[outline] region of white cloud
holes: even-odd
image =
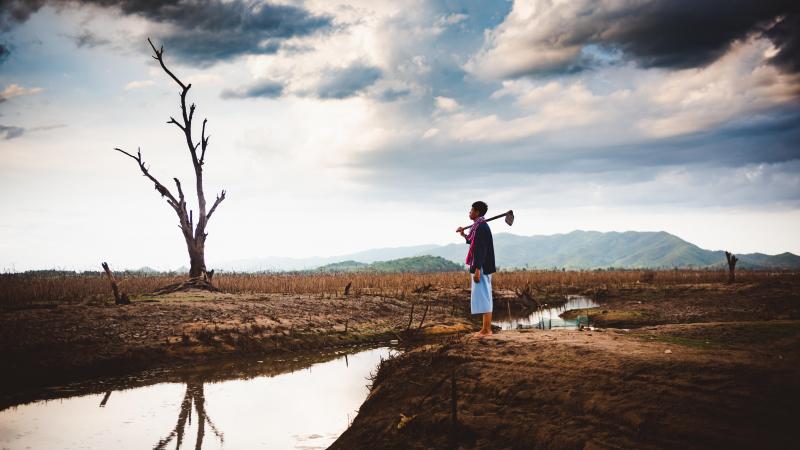
[[[131,90],[140,89],[152,86],[156,83],[152,80],[140,80],[138,81],[131,81],[125,85],[124,90]]]
[[[451,14],[440,17],[437,22],[438,24],[450,26],[455,25],[464,21],[470,16],[462,13],[453,13]]]
[[[621,75],[618,68],[600,69],[574,78],[574,82],[560,81],[539,82],[528,79],[507,80],[489,97],[497,101],[510,100],[517,109],[506,109],[506,114],[484,113],[479,109],[440,118],[439,128],[449,130],[448,135],[457,140],[502,141],[520,139],[535,135],[580,127],[584,129],[583,137],[604,137],[596,141],[636,142],[644,138],[661,138],[714,129],[732,120],[750,116],[777,107],[793,105],[800,96],[800,75],[783,72],[767,60],[773,45],[766,39],[752,37],[746,40],[734,42],[727,53],[708,66],[684,70],[640,69],[633,66],[627,66],[629,82],[602,93],[596,93],[589,89],[589,84],[597,85],[603,80]],[[581,138],[573,135],[563,135],[565,139],[575,141]]]
[[[746,41],[735,41],[727,53],[709,66],[666,73],[659,82],[639,86],[636,97],[644,100],[651,113],[638,120],[637,126],[650,136],[657,137],[670,136],[705,130],[740,116],[756,113],[777,106],[790,104],[800,98],[800,75],[784,73],[768,62],[767,56],[774,47],[767,39],[750,38]]]
[[[544,72],[561,69],[581,53],[583,42],[581,37],[604,32],[599,28],[605,25],[601,22],[595,22],[596,17],[624,10],[642,1],[638,0],[515,0],[511,11],[503,22],[496,28],[487,32],[486,38],[483,48],[472,57],[464,67],[469,71],[483,78],[504,78],[513,77],[532,72]]]
[[[0,100],[7,100],[14,97],[27,95],[31,95],[41,93],[44,89],[37,87],[31,88],[27,88],[13,83],[6,86],[0,94]]]
[[[435,99],[436,107],[441,110],[447,112],[452,112],[456,110],[459,106],[456,100],[446,97],[441,96],[437,96]]]

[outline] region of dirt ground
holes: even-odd
[[[743,284],[641,285],[612,290],[601,286],[588,289],[602,306],[588,310],[594,330],[537,330],[504,331],[482,340],[463,336],[446,344],[424,346],[383,363],[376,376],[371,393],[352,425],[331,448],[527,448],[558,449],[651,448],[797,448],[794,430],[800,411],[800,283],[791,281]],[[453,423],[453,373],[455,377],[457,422]],[[561,316],[587,313],[583,310]]]
[[[198,291],[157,297],[145,296],[135,297],[131,305],[119,306],[106,302],[69,303],[47,308],[0,310],[0,348],[5,370],[0,371],[0,394],[22,388],[61,383],[85,377],[119,374],[165,365],[246,355],[291,352],[396,340],[406,340],[472,328],[463,309],[463,301],[458,305],[439,300],[425,310],[426,296],[404,299],[365,295],[357,297],[307,295],[207,293]],[[415,308],[410,321],[412,302]]]
[[[719,283],[659,285],[644,285],[622,289],[598,290],[592,297],[601,301],[602,307],[588,309],[590,322],[598,327],[632,328],[650,325],[705,322],[800,319],[800,281],[785,281],[764,283]],[[570,315],[585,314],[588,310],[579,310]],[[569,313],[561,317],[569,318]]]
[[[800,414],[800,278],[729,284],[657,284],[540,286],[524,295],[512,291],[495,293],[498,318],[509,309],[520,314],[538,304],[555,305],[569,294],[587,294],[602,305],[589,311],[594,330],[528,330],[504,332],[483,340],[467,339],[468,332],[477,329],[477,320],[469,315],[469,291],[434,289],[401,299],[366,293],[348,297],[331,295],[189,293],[133,297],[133,305],[121,306],[91,298],[80,302],[0,307],[0,348],[5,370],[0,371],[0,398],[12,398],[15,393],[87,378],[95,379],[174,364],[200,364],[227,358],[329,349],[392,340],[420,346],[380,365],[370,394],[352,425],[332,447],[346,448],[794,448],[793,426]],[[456,374],[456,425],[452,425],[452,373]]]
[[[382,364],[371,392],[351,427],[330,447],[336,449],[371,448],[540,448],[544,449],[671,448],[796,448],[795,425],[800,413],[800,320],[771,322],[744,322],[661,325],[628,332],[610,329],[604,331],[540,330],[506,331],[484,339],[465,339],[418,349]],[[456,380],[457,426],[452,423],[452,373]]]

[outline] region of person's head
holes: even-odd
[[[486,203],[482,201],[477,201],[472,204],[472,207],[469,213],[469,219],[474,220],[481,216],[485,215],[488,209],[488,207]]]

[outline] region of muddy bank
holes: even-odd
[[[196,292],[156,297],[142,296],[134,297],[132,306],[115,306],[105,301],[62,304],[47,308],[6,309],[0,312],[0,345],[5,370],[0,373],[0,393],[83,378],[126,373],[168,364],[195,363],[250,354],[277,354],[416,338],[467,330],[472,327],[463,310],[463,301],[458,304],[441,301],[426,308],[426,299],[421,297],[401,299],[377,296],[349,296],[258,294],[216,294]]]
[[[571,319],[578,315],[589,315],[590,324],[597,327],[634,328],[650,325],[728,321],[800,320],[800,282],[777,281],[773,282],[725,284],[721,283],[660,285],[642,285],[620,288],[594,288],[594,299],[602,303],[601,307],[566,312],[560,316],[565,319]]]
[[[160,383],[188,383],[192,382],[215,383],[231,380],[244,380],[259,377],[268,377],[304,369],[314,364],[330,361],[375,348],[379,344],[361,344],[344,347],[293,352],[279,355],[251,355],[247,357],[216,358],[212,360],[176,363],[125,374],[94,378],[86,378],[59,385],[0,392],[0,411],[9,407],[40,400],[59,399],[133,389]]]
[[[800,320],[657,325],[627,332],[622,330],[586,331],[550,331],[542,330],[506,331],[483,340],[463,339],[418,349],[382,363],[374,381],[372,390],[351,427],[333,444],[332,448],[564,448],[587,449],[620,448],[789,448],[795,446],[794,423],[800,414]],[[456,377],[457,426],[452,426],[452,372]]]

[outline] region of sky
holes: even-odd
[[[605,231],[667,231],[706,249],[775,254],[800,251],[800,5],[796,1],[708,0],[701,2],[654,0],[401,1],[89,0],[0,0],[0,271],[51,268],[97,271],[102,260],[119,269],[146,266],[166,270],[189,264],[177,216],[130,159],[113,148],[140,153],[152,174],[170,188],[173,176],[192,187],[193,170],[183,133],[167,121],[180,115],[179,88],[159,66],[146,39],[164,48],[164,62],[179,78],[192,85],[187,98],[197,105],[196,117],[207,118],[209,142],[204,169],[205,193],[212,201],[223,188],[227,194],[207,226],[206,264],[270,256],[306,257],[339,255],[372,248],[462,242],[454,228],[469,224],[468,209],[476,199],[489,204],[488,216],[514,209],[514,226],[495,225],[493,231],[525,235],[566,233],[577,229]]]

